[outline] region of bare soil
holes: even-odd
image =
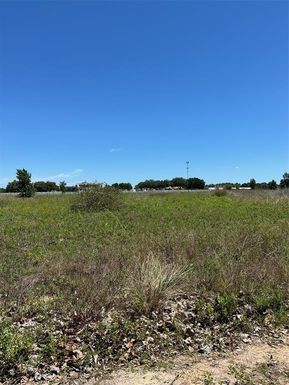
[[[110,377],[98,381],[96,380],[85,382],[74,382],[74,384],[80,385],[205,385],[205,379],[211,378],[212,383],[218,384],[222,382],[229,384],[242,384],[240,378],[236,378],[230,371],[230,367],[236,369],[239,375],[250,380],[252,384],[260,384],[289,385],[289,346],[288,341],[283,344],[274,346],[261,342],[257,341],[249,345],[226,356],[215,355],[205,356],[196,355],[192,357],[180,357],[176,359],[172,367],[155,370],[122,370],[114,372]]]
[[[244,344],[243,347],[238,349],[233,352],[224,354],[211,354],[207,355],[193,354],[189,356],[179,356],[173,361],[158,369],[133,368],[118,370],[105,377],[85,379],[85,375],[80,374],[66,379],[56,376],[55,380],[47,382],[41,382],[30,381],[21,383],[27,385],[142,385],[217,385],[221,384],[228,385],[289,385],[289,338],[286,336],[282,343],[267,343],[256,340],[249,344]]]

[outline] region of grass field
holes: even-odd
[[[29,199],[3,197],[0,201],[0,235],[1,243],[0,266],[0,303],[1,309],[0,346],[2,350],[0,361],[7,364],[3,375],[23,361],[29,361],[32,350],[33,328],[29,328],[29,336],[18,336],[17,326],[21,320],[42,317],[48,330],[52,314],[81,326],[89,321],[97,322],[111,309],[133,315],[133,319],[144,316],[149,317],[155,311],[160,311],[170,299],[195,297],[198,301],[200,312],[211,311],[206,303],[213,301],[213,312],[219,312],[218,320],[224,322],[235,312],[240,296],[246,297],[259,315],[271,311],[277,324],[288,324],[289,252],[289,198],[280,194],[270,195],[247,194],[216,196],[212,193],[204,194],[185,194],[126,194],[121,208],[115,211],[87,212],[71,210],[72,195],[40,196]],[[54,341],[48,356],[52,357],[60,345]],[[47,335],[42,332],[43,344],[47,346]]]

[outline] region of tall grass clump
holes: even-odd
[[[173,263],[167,264],[151,252],[142,261],[138,263],[134,272],[134,277],[131,283],[129,296],[133,305],[140,313],[144,313],[146,314],[160,307],[163,302],[180,294],[185,285],[186,279],[191,269],[189,265],[179,266]]]
[[[122,205],[123,201],[122,196],[120,190],[117,189],[110,186],[100,186],[96,185],[92,187],[84,190],[74,197],[71,204],[71,209],[74,211],[90,211],[94,212],[107,210],[111,211],[119,209]]]

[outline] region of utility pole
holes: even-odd
[[[186,165],[187,179],[189,178],[189,161],[186,161]]]

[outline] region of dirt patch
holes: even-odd
[[[242,377],[244,380],[248,378],[247,382],[249,383],[249,378],[254,384],[254,379],[259,380],[260,377],[268,378],[273,376],[278,378],[274,378],[281,384],[288,384],[289,378],[286,374],[286,370],[289,370],[289,344],[275,347],[262,343],[256,343],[249,346],[242,351],[235,352],[225,358],[219,358],[203,359],[194,365],[187,371],[180,376],[179,380],[175,382],[175,385],[195,385],[204,384],[204,378],[211,379],[218,383],[226,381],[230,381],[230,383],[234,383]]]
[[[114,373],[108,378],[98,381],[90,381],[86,383],[82,382],[81,385],[197,385],[226,383],[227,384],[264,384],[288,385],[289,381],[289,343],[276,346],[271,346],[261,342],[256,342],[240,350],[236,351],[224,357],[216,356],[202,357],[198,356],[192,357],[181,357],[176,360],[174,364],[174,368],[155,370],[118,371]]]

